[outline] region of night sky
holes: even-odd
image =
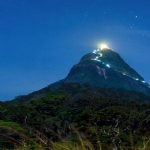
[[[98,43],[100,43],[104,41],[108,43],[109,47],[118,52],[124,58],[126,62],[139,72],[144,77],[146,81],[150,83],[150,0],[70,0],[0,0],[0,100],[6,100],[14,98],[16,96],[29,93],[35,90],[37,90],[65,77],[73,65],[79,62],[80,58],[85,54],[96,48]]]

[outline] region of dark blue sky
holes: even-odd
[[[48,85],[49,84],[65,77],[69,71],[73,64],[77,63],[82,55],[95,49],[98,43],[102,41],[106,41],[110,47],[120,53],[124,59],[144,77],[146,81],[150,82],[150,27],[150,1],[146,0],[91,0],[0,0],[0,100],[5,100],[10,99],[18,95],[26,94],[32,91],[37,90]]]

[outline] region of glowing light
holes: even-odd
[[[95,50],[91,53],[98,54],[100,53],[100,49],[97,49]]]
[[[99,53],[100,57],[103,57],[103,54],[101,53]]]
[[[110,65],[108,64],[106,64],[106,67],[110,68]]]
[[[97,50],[94,50],[93,53],[96,54],[97,52]]]
[[[98,47],[100,50],[104,50],[109,48],[107,44],[106,43],[102,43],[98,45]]]
[[[147,83],[144,81],[142,81],[142,83]]]
[[[96,60],[99,62],[101,62],[101,60]]]
[[[139,81],[139,79],[137,78],[134,80]]]

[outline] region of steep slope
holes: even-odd
[[[145,101],[149,101],[150,91],[149,84],[144,81],[143,77],[142,77],[123,60],[119,54],[115,52],[110,49],[106,49],[100,50],[98,49],[82,57],[79,63],[73,67],[66,78],[57,82],[54,83],[38,91],[33,92],[28,95],[22,96],[20,96],[13,100],[13,102],[17,101],[18,102],[27,102],[41,98],[47,97],[49,94],[64,93],[67,95],[70,95],[74,100],[74,97],[85,97],[85,87],[89,87],[89,88],[93,89],[88,95],[96,96],[97,97],[101,97],[101,94],[104,98],[109,97],[104,95],[108,95],[115,98],[115,95],[122,95],[122,90],[125,98],[132,99],[136,99],[138,98],[143,99],[143,103]],[[95,92],[93,92],[98,90],[101,89],[102,89],[102,91],[98,91],[101,93]],[[100,92],[108,93],[103,95],[104,94]],[[79,87],[81,86],[82,88]],[[146,97],[143,96],[145,95]]]
[[[110,49],[105,49],[101,50],[97,49],[99,50],[95,50],[91,53],[87,54],[81,58],[80,62],[72,68],[70,72],[64,81],[66,83],[74,83],[87,84],[95,87],[106,88],[110,88],[123,89],[133,91],[141,92],[148,95],[150,94],[149,84],[145,82],[143,78],[122,59],[119,54],[115,52]]]

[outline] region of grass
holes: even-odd
[[[53,149],[51,150],[105,150],[107,149],[100,147],[102,146],[97,145],[97,149],[95,149],[93,145],[89,142],[91,141],[83,141],[83,139],[81,143],[74,143],[71,141],[64,140],[64,141],[54,143],[53,145]],[[133,147],[132,148],[130,147],[121,147],[120,150],[150,150],[150,138],[149,140],[143,143],[142,145]],[[113,150],[113,147],[108,147],[108,150]]]
[[[0,120],[0,128],[7,129],[19,132],[24,132],[25,131],[18,123],[6,121]]]
[[[61,141],[54,142],[50,141],[48,142],[52,143],[52,147],[49,147],[48,150],[113,150],[112,145],[108,145],[101,142],[101,138],[97,135],[97,131],[95,127],[91,129],[96,136],[95,137],[96,141],[94,145],[92,143],[85,135],[81,133],[76,129],[72,127],[73,135],[67,138],[63,138]],[[36,135],[35,135],[32,137],[29,136],[29,134],[27,134],[27,130],[22,127],[18,124],[14,122],[4,121],[0,120],[0,129],[4,129],[7,132],[17,133],[21,138],[21,144],[15,146],[15,150],[45,150],[44,146],[39,142]],[[142,142],[136,145],[128,146],[128,148],[126,147],[120,147],[120,150],[150,150],[150,138],[144,138]],[[11,150],[8,148],[4,148],[0,147],[0,150]],[[0,141],[0,144],[3,140],[3,138],[0,138],[2,141]],[[16,140],[15,138],[14,140]],[[9,140],[9,137],[8,138]],[[7,138],[6,139],[7,141]]]
[[[6,121],[0,120],[0,131],[3,133],[0,133],[0,150],[14,150],[12,149],[19,150],[43,150],[43,149],[40,143],[37,142],[35,138],[29,136],[31,135],[27,132],[27,130],[22,127],[17,123],[9,121]]]

